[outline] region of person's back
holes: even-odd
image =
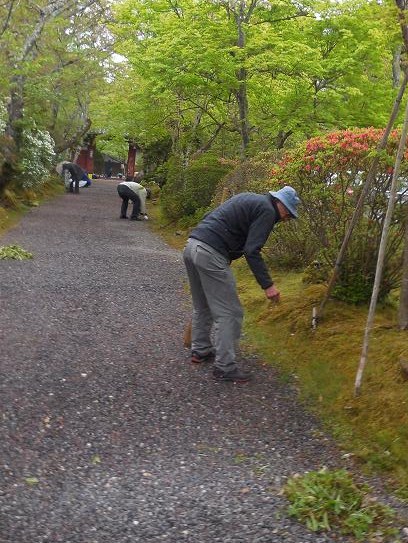
[[[147,190],[141,185],[133,181],[122,181],[117,185],[118,195],[122,198],[122,202],[120,218],[125,219],[126,217],[129,198],[133,203],[133,211],[131,216],[131,220],[146,220],[148,217],[146,211],[146,206]]]
[[[65,161],[57,165],[56,170],[63,178],[68,191],[72,193],[72,192],[79,193],[79,183],[80,181],[86,173],[78,164],[71,162]]]
[[[264,289],[271,284],[268,272],[260,252],[274,226],[279,219],[273,199],[270,194],[242,193],[232,197],[206,216],[191,233],[190,237],[206,243],[225,256],[231,261],[244,255],[252,271],[258,282]]]
[[[63,164],[63,170],[65,169],[69,171],[73,180],[77,181],[81,180],[86,173],[78,164],[70,162]]]
[[[258,245],[259,237],[265,241],[277,220],[277,216],[273,201],[269,194],[257,194],[248,192],[235,195],[208,214],[204,218],[189,236],[206,242],[231,260],[238,258],[245,252],[251,252]]]

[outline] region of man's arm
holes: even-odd
[[[273,216],[269,213],[263,213],[251,224],[244,248],[244,255],[252,272],[260,286],[265,290],[272,286],[273,282],[261,254],[261,250],[265,244],[276,222]]]

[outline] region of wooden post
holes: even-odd
[[[316,330],[317,326],[317,307],[313,307],[312,310],[312,330]]]
[[[87,156],[88,152],[88,149],[86,144],[85,144],[79,149],[79,154],[74,161],[82,168],[85,170],[87,165],[88,160]]]
[[[89,137],[88,144],[87,142],[88,147],[87,162],[85,170],[91,175],[94,171],[94,157],[96,145],[95,143],[96,137],[97,136],[93,134],[91,135],[90,133]]]

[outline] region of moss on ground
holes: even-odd
[[[376,315],[361,392],[358,397],[354,397],[354,381],[360,357],[368,307],[358,307],[335,301],[328,302],[324,318],[315,331],[311,329],[312,309],[321,298],[325,287],[321,285],[305,287],[300,274],[275,274],[275,279],[282,296],[281,304],[277,305],[269,302],[248,271],[245,262],[238,262],[234,266],[238,279],[240,296],[245,308],[246,348],[257,351],[266,361],[278,367],[284,375],[291,376],[299,391],[301,399],[323,420],[329,430],[345,449],[352,453],[373,471],[387,474],[394,489],[398,489],[400,496],[408,498],[408,382],[404,379],[400,370],[399,360],[408,358],[408,333],[397,329],[396,310],[391,307],[379,307]]]
[[[62,183],[58,180],[54,178],[35,190],[29,189],[23,190],[19,192],[7,189],[0,200],[0,236],[15,225],[16,225],[21,218],[30,208],[38,206],[42,202],[58,194],[63,193],[65,189]]]

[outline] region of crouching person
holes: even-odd
[[[120,216],[121,219],[127,219],[127,212],[129,201],[130,199],[133,204],[132,214],[131,212],[130,220],[135,220],[137,221],[146,220],[148,217],[146,213],[146,204],[147,190],[141,185],[133,181],[124,181],[119,183],[117,187],[118,194],[122,200]]]
[[[240,337],[243,312],[237,292],[235,280],[230,264],[233,260],[245,256],[251,271],[268,299],[279,302],[280,293],[272,279],[260,252],[276,223],[298,217],[297,207],[300,200],[295,190],[288,185],[275,192],[270,190],[267,194],[243,193],[237,194],[206,215],[191,233],[183,253],[184,260],[190,285],[193,305],[191,359],[192,363],[214,362],[213,376],[216,380],[244,383],[251,379],[251,375],[237,366],[235,349]],[[215,332],[213,345],[211,331],[214,326]]]
[[[63,161],[57,165],[55,169],[59,175],[63,178],[65,186],[68,192],[79,194],[79,183],[82,178],[87,175],[85,171],[77,164],[67,161]]]

